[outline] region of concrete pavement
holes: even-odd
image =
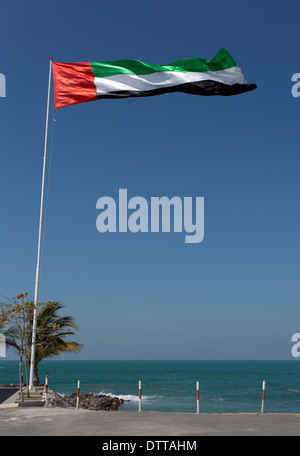
[[[165,436],[179,436],[183,437],[196,436],[300,436],[300,414],[204,414],[143,412],[105,411],[98,411],[55,408],[2,408],[0,403],[0,436]]]

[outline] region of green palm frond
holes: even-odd
[[[65,307],[62,304],[56,301],[45,303],[37,317],[37,330],[35,354],[35,359],[37,363],[46,358],[51,358],[59,355],[64,352],[73,352],[77,353],[81,350],[82,346],[76,342],[65,341],[66,337],[74,335],[74,333],[78,328],[72,316],[62,316],[57,313]]]

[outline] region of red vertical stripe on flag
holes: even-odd
[[[70,105],[96,100],[98,99],[96,95],[96,88],[94,82],[94,75],[90,63],[63,63],[53,62],[54,96],[54,110]]]

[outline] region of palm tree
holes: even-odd
[[[42,308],[37,318],[37,329],[35,351],[35,356],[33,380],[35,386],[39,385],[38,368],[39,363],[44,359],[58,356],[64,352],[72,352],[79,353],[82,347],[81,345],[74,341],[65,341],[66,337],[74,334],[74,330],[78,329],[72,316],[59,316],[57,312],[65,306],[56,301],[46,303]],[[27,346],[31,347],[31,336]],[[30,357],[32,353],[28,352],[26,356]]]

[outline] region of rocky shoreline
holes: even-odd
[[[116,411],[119,407],[123,405],[125,401],[118,397],[107,396],[102,394],[96,395],[89,393],[80,393],[79,398],[79,408],[83,409],[96,410]],[[76,406],[76,392],[68,396],[62,396],[49,389],[47,399],[44,406],[48,407],[75,408]]]

